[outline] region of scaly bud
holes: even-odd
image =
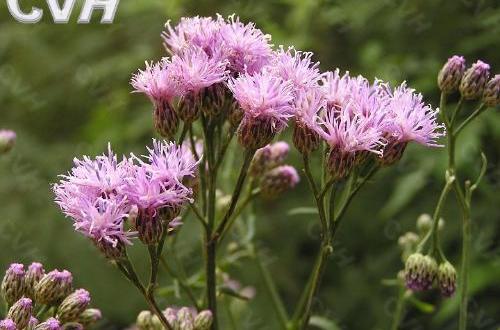
[[[178,327],[177,312],[175,309],[171,308],[167,308],[163,313],[166,319],[171,326],[175,329],[179,328]]]
[[[461,94],[464,99],[469,100],[473,100],[481,98],[483,94],[484,88],[488,79],[490,66],[488,64],[479,60],[471,66],[465,73],[461,81],[459,88]]]
[[[84,326],[76,322],[70,322],[72,323],[67,323],[62,326],[62,329],[65,330],[84,330]]]
[[[457,90],[459,86],[466,67],[464,57],[456,55],[450,58],[449,58],[447,62],[442,68],[438,75],[438,85],[440,89],[443,93],[449,94]]]
[[[489,107],[495,107],[499,105],[500,105],[500,74],[496,74],[493,78],[489,80],[485,87],[482,99],[485,105]]]
[[[139,212],[139,215],[135,222],[135,229],[138,233],[138,237],[144,244],[149,245],[155,244],[159,242],[162,238],[165,227],[162,219],[156,214],[151,214],[146,210]],[[156,210],[153,212],[157,213]]]
[[[9,319],[5,319],[0,321],[0,330],[17,330],[17,329],[16,325],[14,321]]]
[[[34,330],[37,325],[39,324],[39,320],[36,318],[32,316],[31,316],[27,327],[26,330]]]
[[[394,164],[399,161],[402,157],[407,146],[407,143],[395,141],[391,142],[385,146],[384,150],[383,155],[382,157],[377,157],[377,161],[383,166],[390,166]]]
[[[334,179],[339,180],[344,178],[348,176],[353,168],[354,167],[356,158],[354,153],[347,153],[342,151],[337,148],[334,148],[329,151],[327,155],[327,163],[326,165],[329,172]]]
[[[36,286],[41,279],[45,274],[45,272],[42,264],[41,263],[33,262],[28,268],[28,269],[25,276],[25,293],[27,297],[34,299],[35,286]]]
[[[284,165],[275,168],[267,172],[263,177],[260,183],[260,187],[263,197],[271,199],[277,197],[281,194],[293,188],[300,180],[299,176],[297,172],[293,166]]]
[[[238,128],[238,135],[240,144],[247,149],[252,150],[256,150],[263,147],[271,142],[275,135],[276,131],[273,124],[270,120],[266,118],[262,118],[244,117],[240,124]]]
[[[432,217],[428,214],[421,214],[417,219],[417,228],[419,231],[420,232],[424,234],[428,232],[432,227],[432,223],[433,223]]]
[[[457,274],[455,269],[452,264],[448,262],[445,262],[441,264],[440,263],[437,276],[438,280],[438,284],[442,295],[445,297],[450,297],[454,295],[456,288],[457,278]]]
[[[155,128],[158,134],[167,139],[172,139],[177,131],[179,123],[178,117],[176,113],[169,102],[166,101],[158,103],[155,107],[153,118]]]
[[[9,305],[13,304],[23,296],[25,289],[25,278],[24,265],[16,263],[9,266],[2,281],[1,288],[1,292],[4,299]]]
[[[91,300],[90,295],[88,291],[84,289],[79,289],[74,292],[65,298],[61,304],[58,309],[58,313],[57,317],[60,321],[64,323],[77,321],[79,317],[88,306]]]
[[[293,133],[293,141],[294,145],[300,153],[306,155],[318,149],[319,145],[320,145],[321,139],[318,133],[310,128],[306,125],[299,122],[296,122]]]
[[[414,253],[408,257],[405,266],[405,274],[406,286],[410,289],[414,291],[421,291],[430,289],[436,276],[438,267],[436,261],[432,257],[427,255],[425,256],[420,253]]]
[[[194,321],[193,312],[190,308],[186,307],[182,307],[177,313],[178,324],[180,329],[185,330],[194,330]]]
[[[201,109],[209,116],[215,116],[219,114],[225,103],[226,98],[227,94],[227,89],[223,83],[218,83],[213,85],[206,88],[204,94],[204,102],[205,106]]]
[[[7,314],[7,318],[13,320],[16,325],[18,329],[23,329],[27,327],[30,321],[33,309],[32,299],[27,298],[21,298],[10,308]]]
[[[183,121],[188,124],[190,124],[197,120],[200,115],[202,107],[202,95],[199,93],[192,93],[192,92],[182,97],[179,103],[178,107],[177,112],[178,117]]]
[[[61,325],[59,321],[57,319],[53,318],[50,318],[45,321],[45,322],[38,324],[35,328],[35,330],[59,330],[61,329]]]
[[[154,329],[153,322],[153,314],[149,311],[143,311],[138,314],[136,322],[137,327],[141,330],[152,330]]]
[[[16,139],[16,134],[14,131],[8,130],[0,130],[0,154],[6,153],[12,149],[14,147]]]
[[[83,311],[78,318],[78,323],[82,324],[86,328],[93,325],[102,319],[102,314],[100,310],[98,309],[91,308]]]
[[[45,275],[39,282],[35,287],[35,302],[46,305],[56,305],[60,303],[67,296],[71,293],[72,289],[72,275],[69,271],[65,270],[62,271],[54,270]]]
[[[194,329],[197,330],[209,330],[212,324],[213,320],[213,316],[211,311],[209,310],[204,310],[199,313],[195,318],[194,323]]]
[[[404,249],[411,249],[415,247],[419,240],[419,236],[416,234],[412,232],[408,232],[403,235],[399,237],[398,242],[399,246],[403,248]]]

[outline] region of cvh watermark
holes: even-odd
[[[121,0],[85,0],[77,22],[80,24],[88,24],[90,21],[94,10],[102,10],[103,14],[101,20],[101,24],[112,24],[120,1]],[[37,7],[32,7],[30,11],[23,11],[20,6],[20,0],[7,0],[8,9],[12,16],[19,22],[29,24],[33,24],[39,22],[42,18],[44,13],[43,10]],[[76,0],[62,0],[62,7],[59,0],[45,0],[53,18],[54,23],[61,24],[66,24],[69,20],[73,10]]]

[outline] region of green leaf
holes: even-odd
[[[325,330],[340,330],[340,327],[333,321],[324,317],[320,316],[312,316],[309,322],[309,324],[317,328]]]
[[[317,215],[318,213],[318,212],[317,208],[313,207],[299,207],[291,209],[287,213],[287,215],[291,216],[298,215]]]

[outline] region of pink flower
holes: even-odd
[[[306,88],[308,89],[303,89],[298,92],[296,97],[294,106],[295,108],[295,118],[297,122],[308,127],[308,128],[312,129],[316,128],[320,112],[326,108],[326,100],[322,91],[318,88]]]
[[[270,42],[272,36],[264,34],[261,30],[256,28],[254,23],[243,24],[238,17],[233,14],[222,27],[220,31],[225,53],[229,61],[232,72],[239,73],[248,73],[252,74],[260,71],[266,65],[267,65],[272,57],[272,50]]]
[[[170,65],[171,79],[177,81],[183,90],[184,93],[189,92],[196,94],[202,90],[210,86],[225,80],[228,72],[226,70],[227,62],[216,59],[210,58],[203,49],[197,46],[188,46],[172,57],[172,61]]]
[[[318,83],[320,79],[319,62],[314,62],[312,59],[313,53],[309,52],[304,52],[298,51],[291,47],[286,50],[281,46],[279,50],[275,52],[273,60],[267,68],[269,70],[286,81],[290,81],[293,85],[297,93],[309,88],[319,86]]]
[[[405,143],[413,141],[423,145],[434,147],[440,146],[436,140],[445,135],[443,124],[438,124],[437,120],[438,110],[434,110],[423,102],[421,94],[416,93],[414,89],[408,88],[404,82],[393,91],[387,86],[384,87],[384,91],[389,99],[388,109],[390,124],[387,129],[390,140],[400,143]]]
[[[148,96],[153,103],[157,106],[163,102],[167,102],[170,103],[174,97],[181,96],[182,89],[179,83],[176,79],[172,79],[172,72],[169,68],[171,61],[165,58],[156,63],[150,62],[146,62],[146,67],[144,70],[140,70],[132,76],[131,83],[137,93],[138,92],[143,93]]]

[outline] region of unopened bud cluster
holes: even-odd
[[[300,179],[295,168],[289,165],[284,164],[289,152],[289,146],[286,142],[280,141],[257,150],[249,170],[250,175],[259,182],[259,187],[263,197],[270,199],[276,198],[285,192],[291,189],[298,183]]]
[[[101,319],[101,312],[96,309],[87,309],[90,303],[90,294],[84,289],[73,290],[73,275],[68,271],[54,270],[46,273],[42,264],[34,262],[25,270],[24,264],[13,264],[6,270],[1,287],[1,294],[9,307],[6,319],[0,322],[0,330],[23,329],[50,330],[88,328]],[[57,311],[57,316],[40,322],[34,315],[36,310],[40,311],[44,306],[47,310],[52,309]],[[38,315],[44,317],[43,313]]]
[[[213,319],[212,313],[208,310],[197,312],[194,308],[183,307],[179,309],[173,308],[167,308],[163,313],[164,316],[173,329],[178,330],[207,330],[211,327]],[[143,311],[137,316],[136,325],[140,330],[162,330],[163,328],[162,324],[158,317],[149,311]]]

